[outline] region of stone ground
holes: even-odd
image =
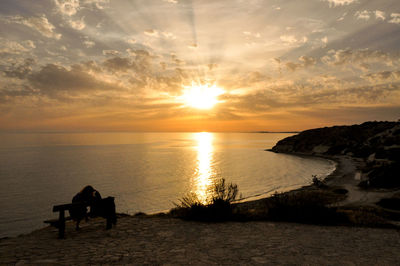
[[[392,229],[337,227],[265,222],[243,222],[207,223],[193,222],[165,217],[128,217],[119,218],[117,227],[106,231],[104,218],[92,219],[87,223],[83,222],[81,231],[75,231],[71,222],[67,222],[66,239],[57,239],[57,230],[49,227],[19,237],[0,240],[0,265],[24,264],[47,265],[117,264],[131,264],[135,265],[152,264],[189,265],[247,265],[252,264],[319,265],[400,265],[400,231]]]

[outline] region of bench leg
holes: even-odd
[[[61,239],[64,238],[65,228],[65,219],[64,210],[61,210],[59,213],[59,223],[58,221],[59,229],[59,236],[57,236]]]
[[[106,226],[106,228],[107,230],[112,228],[112,221],[110,217],[105,218],[107,219]]]

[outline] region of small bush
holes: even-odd
[[[386,220],[389,214],[372,207],[363,206],[365,207],[358,206],[360,207],[350,207],[346,208],[346,207],[338,209],[338,213],[343,215],[346,220],[346,224],[355,226],[378,227],[393,227],[393,225],[390,225]]]
[[[207,221],[224,221],[232,218],[232,208],[231,203],[237,199],[238,193],[238,188],[236,184],[226,184],[225,179],[220,179],[215,182],[210,196],[205,203],[200,201],[195,193],[190,193],[179,200],[180,204],[175,204],[177,207],[171,210],[172,215],[180,218],[192,220]]]
[[[284,193],[280,194],[276,193],[271,197],[267,205],[268,210],[267,219],[279,221],[299,222],[303,223],[332,224],[343,222],[343,217],[336,212],[336,208],[330,207],[326,207],[326,204],[331,204],[333,200],[332,196],[327,194],[327,192],[322,192],[318,190],[302,191],[294,193]]]
[[[225,180],[226,179],[222,178],[217,181],[214,185],[213,189],[214,189],[212,197],[212,202],[214,203],[219,201],[220,202],[224,202],[231,203],[236,200],[236,199],[238,195],[238,188],[236,184],[231,183],[228,185],[226,185]]]

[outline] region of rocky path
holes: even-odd
[[[392,229],[383,229],[316,226],[284,223],[256,222],[198,223],[163,217],[124,217],[119,219],[118,226],[110,231],[104,231],[104,219],[93,219],[78,232],[74,231],[71,223],[67,224],[66,239],[60,240],[56,238],[58,232],[52,228],[45,228],[20,237],[0,240],[0,265],[26,264],[49,265],[106,264],[129,264],[140,265],[147,264],[186,265],[190,264],[199,265],[283,264],[288,265],[400,265],[400,232]]]

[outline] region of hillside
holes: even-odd
[[[366,168],[362,169],[365,177],[359,186],[368,187],[378,187],[387,188],[400,187],[400,148],[400,122],[366,122],[360,125],[344,126],[337,126],[320,128],[303,131],[296,135],[284,139],[278,142],[271,150],[278,153],[297,153],[311,155],[337,156],[344,155],[363,159],[366,164]]]

